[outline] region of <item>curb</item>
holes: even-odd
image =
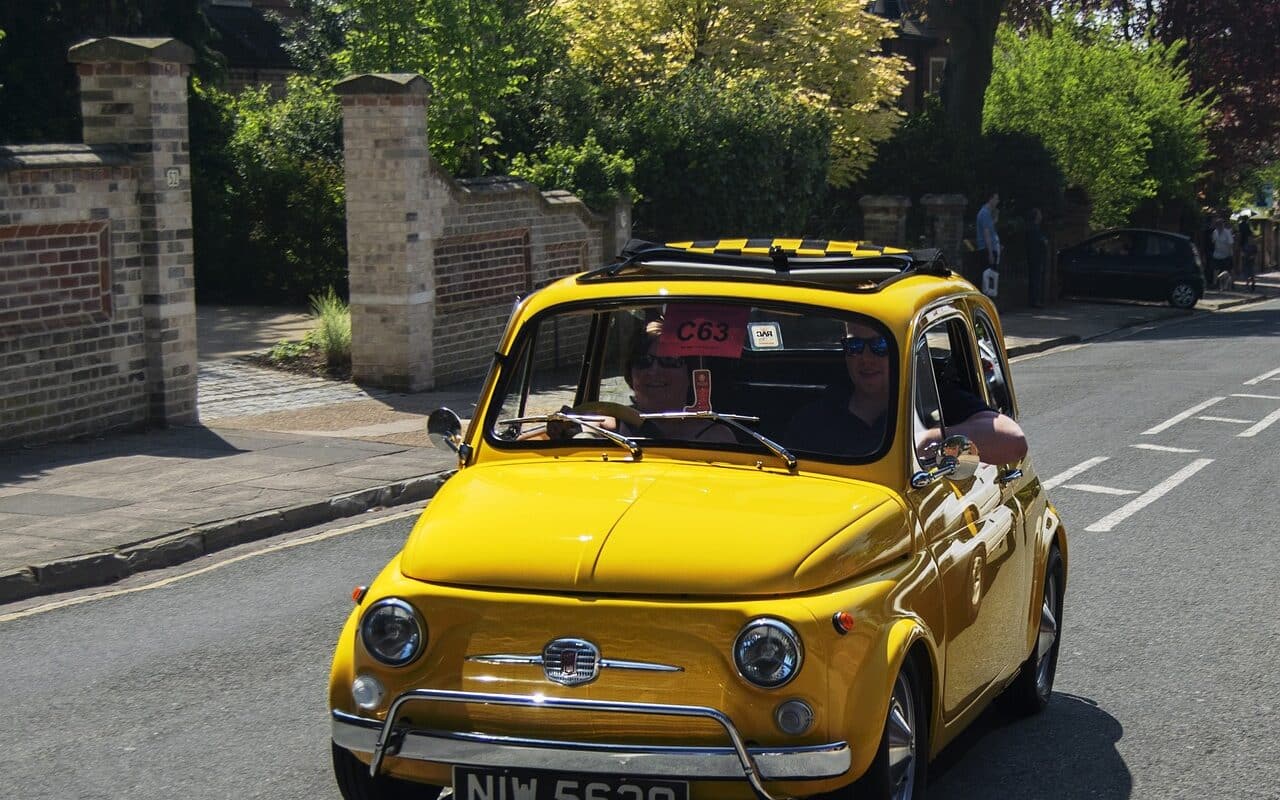
[[[223,549],[358,514],[380,507],[389,507],[431,499],[454,470],[445,470],[308,503],[210,523],[129,546],[62,559],[0,573],[0,604],[58,592],[106,585],[138,572],[174,566]]]

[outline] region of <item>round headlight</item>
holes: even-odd
[[[391,666],[404,666],[419,656],[426,643],[426,629],[418,614],[410,604],[397,598],[387,598],[374,603],[364,615],[360,628],[362,641],[366,650],[378,660]]]
[[[799,670],[804,656],[798,634],[787,624],[777,619],[763,618],[748,623],[739,634],[734,645],[734,657],[736,666],[743,678],[755,685],[765,688],[778,688],[789,682]]]

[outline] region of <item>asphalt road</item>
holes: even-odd
[[[1044,714],[1026,721],[989,713],[934,764],[932,798],[1280,798],[1280,689],[1275,559],[1280,504],[1272,487],[1280,467],[1280,306],[1274,301],[1019,360],[1012,373],[1038,474],[1047,482],[1072,536],[1063,646],[1055,697]],[[0,750],[0,781],[13,795],[40,798],[300,798],[330,800],[339,797],[329,773],[325,692],[329,655],[355,584],[367,582],[402,542],[412,520],[402,514],[388,521],[328,526],[161,572],[137,576],[104,596],[70,595],[48,610],[0,608],[5,745]]]

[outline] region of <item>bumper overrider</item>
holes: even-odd
[[[745,779],[761,799],[783,800],[765,790],[762,782],[818,780],[841,776],[851,767],[851,753],[846,741],[798,747],[748,747],[729,716],[711,707],[419,689],[403,692],[392,702],[385,722],[332,710],[332,737],[336,744],[350,751],[371,754],[370,775],[378,776],[385,756],[441,763],[455,766],[525,768],[577,774],[601,774],[642,778],[673,778],[691,780]],[[718,747],[605,744],[412,729],[394,724],[405,703],[425,701],[479,704],[680,717],[695,717],[713,720],[725,730],[731,745]]]

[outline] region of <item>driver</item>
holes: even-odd
[[[716,421],[704,419],[641,419],[639,415],[683,411],[690,399],[690,365],[684,357],[657,355],[663,326],[660,320],[648,323],[642,333],[634,340],[626,361],[623,378],[632,391],[632,408],[637,414],[617,417],[609,416],[597,424],[601,427],[631,437],[635,436],[660,439],[676,439],[731,443],[737,440],[730,427]],[[553,423],[548,425],[548,435],[553,439],[571,438],[574,426]]]

